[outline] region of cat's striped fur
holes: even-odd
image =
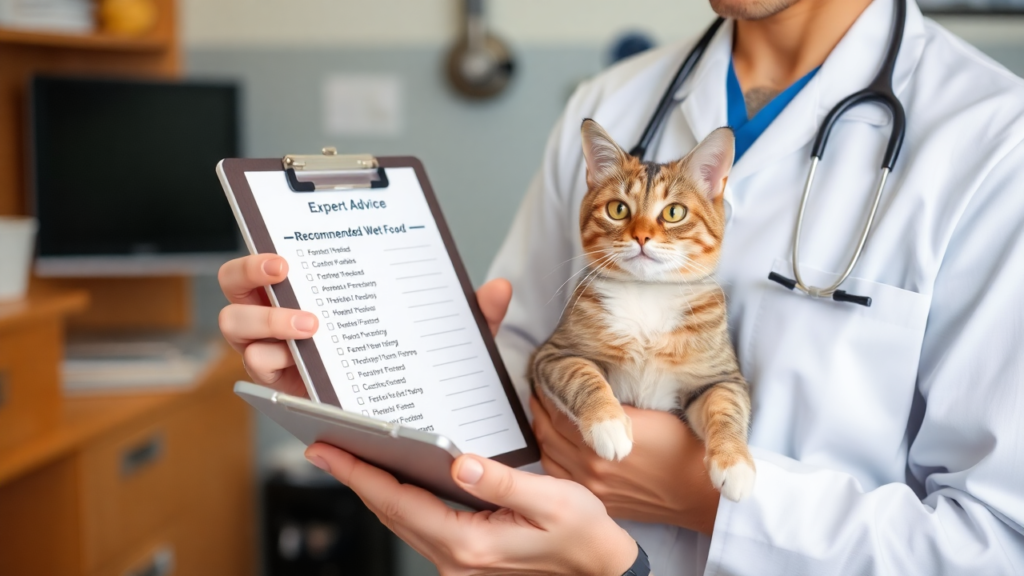
[[[626,458],[632,447],[631,426],[619,402],[643,408],[678,412],[705,443],[707,468],[713,483],[729,499],[738,500],[751,492],[756,472],[746,443],[750,410],[748,387],[740,372],[728,332],[724,294],[711,277],[718,260],[725,224],[723,192],[733,158],[734,138],[730,129],[717,129],[682,160],[666,164],[644,163],[622,151],[597,123],[588,119],[581,126],[589,189],[581,205],[580,232],[589,266],[569,300],[555,333],[532,356],[528,374],[535,389],[545,394],[578,424],[587,443],[601,456],[609,460]]]

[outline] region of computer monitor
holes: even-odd
[[[39,219],[37,273],[42,276],[129,276],[208,273],[241,251],[241,244],[234,218],[215,174],[216,163],[222,158],[238,156],[238,89],[229,83],[171,82],[40,76],[32,80],[29,104],[30,188],[35,215]]]

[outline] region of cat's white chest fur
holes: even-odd
[[[607,376],[615,395],[621,402],[642,408],[668,411],[679,407],[680,376],[647,356],[651,346],[664,335],[675,330],[684,319],[691,301],[704,291],[688,285],[630,282],[600,279],[591,286],[600,296],[602,304],[607,314],[605,320],[606,330],[625,344],[633,360],[609,368]]]

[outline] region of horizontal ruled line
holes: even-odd
[[[460,314],[452,314],[443,316],[424,319],[414,321],[413,323],[418,323],[437,320],[442,319],[459,316],[458,315]]]
[[[463,426],[480,422],[492,419],[500,416],[500,414],[496,414],[491,416],[459,424],[459,426]]]
[[[463,343],[451,345],[433,349],[428,350],[424,351],[428,353],[461,346],[469,345],[471,343],[469,342],[465,342],[467,343]]]
[[[477,358],[477,356],[476,355],[458,360],[449,361],[437,364],[432,367],[438,367],[465,361],[470,360]]]
[[[391,266],[400,265],[428,262],[437,260],[435,258],[429,258],[425,259],[411,261],[407,261],[392,263]]]
[[[442,274],[439,272],[432,273],[428,273],[409,276],[397,277],[396,280],[401,280],[418,278],[437,275]]]
[[[474,375],[479,374],[483,372],[483,370],[479,370],[474,372],[446,378],[437,381],[440,382],[448,381],[465,377]]]
[[[443,300],[445,301],[440,301],[429,303],[420,304],[408,306],[408,308],[415,308],[429,306],[446,303],[453,301],[451,300]]]
[[[420,245],[403,247],[399,247],[384,249],[385,252],[390,251],[394,251],[414,249],[419,249],[428,247],[431,245]]]
[[[485,386],[480,386],[468,389],[450,393],[445,395],[448,396],[456,395],[460,394],[485,388],[487,388],[486,384]]]
[[[471,441],[498,434],[503,432],[507,432],[508,430],[507,428],[501,430],[482,435],[472,438],[467,439],[466,442]]]
[[[440,286],[428,288],[418,289],[402,292],[402,294],[408,294],[427,291],[431,291],[441,289],[447,288],[447,286]]]
[[[421,338],[450,333],[464,330],[466,328],[456,328],[458,329],[454,329],[440,332],[421,335]]]
[[[496,400],[493,399],[489,400],[461,407],[452,409],[452,411],[457,411],[461,410],[491,403],[495,401]]]

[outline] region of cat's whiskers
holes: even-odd
[[[593,254],[597,254],[607,252],[614,250],[611,248],[607,248],[605,249],[597,250],[580,254],[564,261],[557,265],[543,277],[546,278],[558,270],[567,263],[571,262],[577,259],[585,257]]]
[[[583,266],[580,270],[573,274],[564,282],[558,287],[552,297],[546,302],[545,306],[551,302],[571,280],[592,266],[610,257],[614,256],[614,254],[610,254],[598,259],[592,263],[589,263]],[[602,252],[600,251],[594,251],[597,252]],[[607,251],[609,250],[602,250]]]
[[[599,276],[596,276],[601,270],[617,262],[617,254],[613,254],[611,259],[607,260],[602,264],[593,270],[580,284],[584,286],[579,292],[570,314],[574,313],[576,306],[586,291]],[[592,278],[588,284],[586,280]],[[563,309],[563,315],[564,313],[564,307]]]
[[[577,286],[573,293],[575,295],[575,290],[579,290],[579,286],[583,285],[586,281],[589,278],[596,272],[606,265],[611,264],[616,255],[615,252],[604,257],[585,267],[580,271],[586,270],[592,266],[596,266],[588,275],[583,278]],[[570,294],[560,314],[560,319],[564,314],[565,310],[572,299],[572,294]],[[574,303],[573,310],[575,307]],[[566,283],[569,281],[567,279]],[[565,284],[563,282],[563,287]],[[552,295],[552,300],[554,297]],[[578,303],[579,298],[577,298]],[[558,289],[561,290],[561,287]]]

